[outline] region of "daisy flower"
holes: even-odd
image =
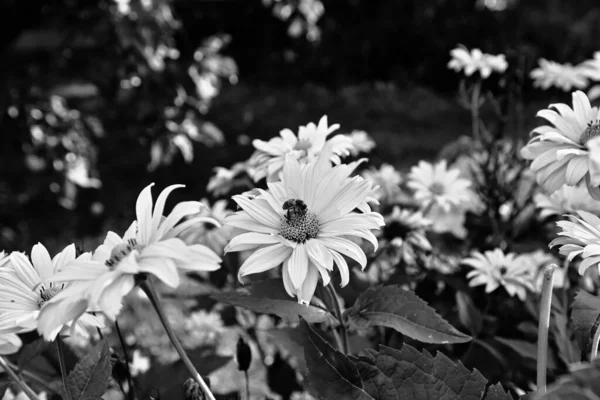
[[[246,174],[253,175],[253,169],[245,162],[238,162],[229,169],[222,167],[217,167],[213,168],[214,174],[209,180],[207,187],[208,192],[217,197],[231,192],[235,187],[248,187],[250,183]]]
[[[200,222],[183,231],[177,236],[189,245],[196,244],[203,244],[212,250],[217,254],[222,254],[225,247],[230,239],[233,235],[233,228],[229,226],[216,226],[215,224],[206,222]],[[202,199],[201,202],[205,207],[198,213],[191,216],[189,218],[200,217],[206,217],[211,218],[224,225],[227,215],[234,213],[227,208],[227,200],[218,200],[211,206],[207,199]]]
[[[22,346],[22,342],[18,335],[9,329],[0,333],[0,355],[8,355],[13,354],[19,351]]]
[[[570,91],[574,88],[579,89],[583,89],[588,86],[588,79],[583,69],[569,64],[560,64],[553,61],[549,61],[543,58],[538,61],[539,67],[530,72],[530,78],[534,80],[533,86],[546,90],[551,87],[556,87],[566,92]]]
[[[560,254],[567,256],[568,261],[572,261],[576,257],[580,255],[583,259],[579,265],[578,271],[582,276],[589,267],[600,264],[600,218],[586,211],[578,211],[576,215],[567,216],[567,219],[556,223],[563,230],[558,233],[559,237],[555,239],[550,243],[549,247],[561,246],[559,250]]]
[[[371,169],[363,171],[361,174],[364,178],[373,181],[379,188],[373,193],[373,197],[379,201],[384,202],[393,203],[401,193],[400,186],[399,186],[402,182],[402,177],[399,171],[398,171],[391,165],[383,163],[379,169]]]
[[[371,230],[384,225],[383,216],[374,212],[353,213],[359,205],[364,204],[372,189],[372,183],[358,176],[349,177],[357,164],[332,167],[330,160],[332,149],[330,144],[313,163],[301,166],[293,155],[286,155],[281,182],[268,182],[269,191],[260,190],[261,195],[252,200],[242,196],[232,197],[243,210],[227,218],[227,224],[248,231],[233,238],[224,251],[231,252],[255,249],[254,253],[243,263],[238,272],[239,279],[247,275],[263,272],[282,265],[283,282],[288,295],[296,296],[300,304],[309,304],[317,285],[320,275],[324,286],[330,283],[330,273],[336,263],[341,275],[341,285],[345,286],[349,281],[349,270],[344,255],[355,260],[364,268],[367,260],[363,250],[346,236],[364,238],[377,247],[377,241]]]
[[[389,240],[391,245],[398,253],[401,260],[408,264],[414,264],[416,261],[417,252],[427,252],[432,250],[432,246],[426,236],[426,230],[431,226],[432,222],[424,217],[420,211],[415,212],[395,206],[391,214],[385,218],[385,227],[382,234]]]
[[[461,170],[454,168],[448,169],[446,160],[443,160],[434,165],[425,161],[420,161],[418,165],[412,167],[408,177],[409,179],[407,186],[414,190],[414,199],[422,205],[422,208],[426,208],[436,205],[440,206],[443,210],[448,211],[454,206],[459,206],[463,204],[472,202],[474,194],[470,189],[471,183],[469,180],[459,177]]]
[[[9,262],[0,272],[0,284],[3,288],[0,292],[0,326],[12,329],[17,333],[32,331],[38,328],[38,316],[45,307],[48,301],[62,291],[68,289],[68,283],[57,281],[53,283],[46,283],[47,280],[57,275],[59,271],[78,261],[87,260],[90,256],[89,252],[76,258],[76,247],[72,244],[59,253],[52,259],[47,250],[41,243],[32,247],[31,262],[23,253],[15,252],[11,253]],[[48,334],[48,338],[53,340],[61,331],[66,334],[72,334],[77,330],[85,335],[87,326],[104,327],[102,321],[90,314],[85,313],[87,306],[75,318],[67,313],[63,314],[59,311],[50,312],[50,317],[55,318],[57,312],[62,314],[62,321],[54,326]]]
[[[580,210],[586,211],[596,215],[600,215],[600,202],[592,198],[584,184],[574,186],[563,186],[552,194],[538,193],[534,195],[534,204],[540,211],[540,217],[543,219],[553,216],[574,213]]]
[[[470,51],[465,47],[461,45],[450,52],[452,58],[448,65],[449,68],[457,72],[464,70],[465,76],[470,76],[478,71],[483,79],[488,78],[492,72],[502,73],[508,68],[508,64],[503,54],[498,55],[494,55],[482,53],[480,49],[473,49]]]
[[[113,232],[109,232],[103,244],[96,249],[91,260],[72,264],[64,268],[52,278],[52,281],[74,281],[78,284],[72,289],[61,292],[48,303],[48,309],[76,312],[74,308],[70,306],[74,299],[87,302],[97,307],[111,320],[115,319],[122,306],[122,298],[132,290],[139,275],[152,275],[167,285],[174,288],[180,284],[179,272],[211,271],[219,269],[220,258],[211,250],[201,244],[187,245],[177,236],[183,231],[198,222],[209,222],[218,223],[210,218],[198,217],[179,223],[186,216],[198,213],[203,206],[201,202],[193,201],[178,203],[169,215],[164,218],[163,213],[166,201],[170,193],[184,185],[171,185],[161,192],[154,207],[151,192],[152,183],[140,193],[136,203],[136,220],[125,233],[123,238]],[[42,312],[39,319],[44,335],[61,321],[62,317],[54,317],[48,312]]]
[[[533,280],[535,273],[537,273],[537,268],[533,268],[531,263],[526,259],[513,253],[504,254],[499,248],[494,250],[481,253],[476,251],[469,257],[462,260],[462,264],[467,265],[474,269],[467,274],[467,278],[470,279],[469,286],[473,287],[482,285],[486,285],[485,292],[490,294],[502,285],[511,297],[516,295],[524,302],[527,290],[534,291]]]
[[[371,152],[376,145],[374,140],[364,131],[356,130],[346,135],[352,142],[352,148],[349,149],[352,156],[356,156],[361,153],[367,153]]]
[[[549,121],[552,125],[545,125],[534,129],[532,133],[534,136],[525,147],[521,150],[521,154],[525,159],[532,160],[531,169],[535,172],[537,182],[545,188],[548,193],[552,193],[565,184],[572,186],[578,185],[585,180],[591,195],[595,196],[595,192],[600,192],[597,187],[600,183],[598,176],[591,176],[590,171],[591,166],[588,147],[588,141],[600,135],[600,125],[598,108],[592,107],[586,95],[582,91],[578,91],[573,94],[573,109],[563,103],[550,105],[556,110],[548,109],[540,111],[537,115]]]
[[[281,173],[286,155],[291,153],[303,165],[315,160],[327,142],[332,146],[332,152],[331,161],[336,165],[341,163],[340,157],[348,156],[353,148],[352,140],[344,135],[338,135],[328,139],[328,136],[340,128],[339,124],[328,126],[327,116],[323,116],[317,125],[310,123],[305,126],[300,126],[297,137],[290,129],[281,130],[280,137],[271,138],[268,142],[256,139],[252,143],[257,151],[251,156],[250,164],[256,168],[253,174],[253,178],[255,182],[267,177],[267,181],[276,181],[281,179]]]

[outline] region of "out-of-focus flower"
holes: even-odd
[[[30,400],[30,397],[24,392],[19,392],[16,394],[10,389],[12,388],[8,388],[4,394],[2,400]],[[48,398],[47,394],[44,392],[40,392],[39,394],[38,392],[36,399],[39,400],[47,400]]]
[[[537,250],[530,253],[525,253],[521,255],[527,262],[531,263],[533,270],[535,271],[534,282],[536,293],[540,293],[544,278],[544,270],[548,265],[553,264],[560,265],[559,260],[553,255],[543,250]],[[562,288],[568,283],[567,276],[567,269],[563,268],[558,268],[554,271],[553,278],[553,287],[558,288]]]
[[[453,168],[448,169],[446,160],[443,160],[434,165],[425,161],[420,161],[418,166],[413,166],[408,177],[409,179],[407,186],[414,190],[414,198],[424,210],[438,204],[445,212],[450,211],[452,206],[460,206],[473,201],[474,193],[470,190],[471,182],[466,179],[460,177],[460,170]]]
[[[41,243],[32,247],[31,262],[23,253],[15,252],[11,253],[9,263],[0,272],[0,284],[4,288],[0,293],[0,327],[8,329],[14,329],[14,332],[26,332],[39,329],[38,320],[39,315],[45,308],[46,303],[62,291],[68,289],[63,282],[46,283],[46,281],[56,275],[64,268],[75,262],[89,260],[90,254],[86,253],[77,258],[74,244],[67,247],[52,259],[47,250]],[[87,335],[86,327],[104,327],[103,322],[91,314],[85,312],[87,307],[75,318],[60,310],[47,311],[50,318],[57,318],[60,313],[62,322],[56,324],[48,333],[48,338],[53,340],[61,331],[65,334],[72,334],[77,331]]]
[[[568,213],[574,213],[579,210],[587,211],[596,215],[600,215],[600,202],[592,198],[584,184],[574,186],[563,186],[552,194],[538,193],[534,196],[534,200],[536,208],[540,209],[540,217],[544,219],[551,216],[562,215]]]
[[[514,253],[505,254],[501,249],[496,249],[482,253],[476,251],[469,257],[462,260],[462,264],[468,265],[474,269],[466,275],[470,279],[469,286],[473,287],[482,285],[486,285],[485,292],[490,293],[503,286],[510,296],[518,296],[523,302],[526,297],[527,290],[534,291],[533,280],[537,271],[527,259]]]
[[[368,240],[377,248],[377,240],[371,231],[384,225],[383,216],[374,212],[356,213],[352,211],[366,200],[372,189],[372,182],[357,176],[349,178],[356,165],[340,165],[333,168],[330,162],[332,151],[330,143],[321,153],[315,162],[302,167],[292,154],[287,155],[283,166],[282,181],[269,184],[269,191],[260,190],[261,195],[252,200],[240,195],[233,198],[243,210],[227,218],[227,224],[249,231],[233,238],[227,247],[225,252],[257,249],[242,265],[238,273],[239,280],[245,275],[263,272],[283,264],[282,273],[285,288],[290,296],[296,296],[301,304],[309,304],[317,285],[320,274],[324,286],[330,283],[330,272],[336,264],[341,274],[341,283],[344,287],[349,281],[349,268],[342,254],[355,260],[364,268],[367,262],[365,254],[359,246],[345,237],[354,236]]]
[[[592,196],[596,198],[595,191],[599,194],[600,176],[591,176],[590,171],[590,160],[588,147],[588,141],[600,135],[600,115],[597,107],[592,107],[586,95],[582,91],[573,92],[573,109],[565,104],[557,104],[551,105],[556,111],[549,109],[542,110],[536,115],[549,121],[553,126],[547,125],[541,126],[533,130],[533,137],[525,147],[521,150],[521,154],[525,159],[532,160],[531,169],[535,172],[537,182],[545,188],[547,192],[551,194],[566,184],[572,186],[580,184],[584,179]]]
[[[206,312],[205,310],[201,310],[193,313],[184,321],[185,336],[184,345],[188,348],[197,348],[201,346],[214,346],[220,338],[224,330],[224,324],[220,314],[217,312]]]
[[[558,221],[557,224],[563,230],[558,233],[559,237],[555,239],[550,243],[549,247],[561,246],[559,250],[560,254],[567,256],[568,261],[572,261],[576,257],[580,255],[583,259],[579,265],[578,271],[582,275],[591,266],[597,266],[600,262],[600,218],[586,211],[578,211],[576,215],[567,216],[568,220]]]
[[[431,221],[424,217],[420,211],[415,212],[395,206],[391,214],[385,218],[385,227],[383,231],[384,237],[390,241],[390,245],[398,251],[401,260],[408,264],[415,264],[418,252],[427,252],[432,250],[432,246],[426,236],[426,231],[431,225]]]
[[[600,51],[594,52],[594,58],[589,60],[582,62],[578,67],[583,75],[590,79],[594,81],[600,81]]]
[[[234,229],[228,225],[216,226],[212,223],[199,222],[195,225],[191,226],[182,232],[177,236],[189,245],[196,244],[202,244],[208,247],[217,254],[222,254],[224,249],[228,242],[234,234]],[[207,199],[200,200],[206,207],[202,209],[199,213],[190,216],[190,218],[201,217],[207,217],[215,220],[223,225],[227,216],[234,212],[227,209],[227,200],[218,200],[211,206]]]
[[[0,355],[8,355],[13,354],[19,351],[22,346],[22,341],[17,335],[12,328],[8,328],[8,330],[0,331]]]
[[[395,169],[392,165],[386,164],[382,164],[379,169],[370,169],[362,172],[362,176],[366,179],[373,181],[378,188],[374,192],[372,195],[377,201],[388,204],[396,201],[401,192],[400,185],[402,182],[402,177],[400,172]]]
[[[450,54],[452,58],[448,65],[449,68],[457,72],[464,70],[465,75],[469,76],[478,71],[483,79],[488,78],[491,74],[493,72],[503,73],[509,67],[504,54],[496,55],[482,53],[480,49],[473,49],[470,51],[464,46],[460,45],[451,51]]]
[[[555,87],[561,89],[566,92],[570,91],[574,88],[579,89],[583,89],[588,86],[588,79],[583,69],[569,64],[560,64],[553,61],[549,61],[543,58],[538,61],[539,67],[530,72],[530,78],[534,80],[533,86],[545,90],[551,87]]]
[[[349,149],[352,156],[356,156],[361,153],[370,153],[376,145],[375,141],[364,131],[354,130],[349,134],[345,135],[349,137],[352,142],[352,148]]]
[[[99,188],[102,186],[102,182],[96,178],[90,177],[89,165],[89,161],[82,157],[78,157],[74,162],[68,164],[66,174],[66,178],[75,184],[81,187],[86,188]]]
[[[133,353],[132,359],[129,365],[130,372],[133,377],[143,374],[149,370],[151,365],[150,358],[143,355],[140,351],[136,349]]]
[[[207,191],[217,197],[231,192],[235,187],[250,187],[251,183],[245,175],[246,174],[252,176],[254,173],[254,169],[246,162],[238,162],[229,169],[221,167],[215,167],[214,170],[215,174],[211,177],[207,186]]]
[[[179,224],[184,217],[199,212],[204,205],[196,201],[178,203],[167,217],[162,215],[169,194],[175,189],[184,185],[171,185],[161,192],[154,207],[151,192],[152,183],[140,193],[136,203],[136,219],[122,238],[113,232],[109,232],[104,242],[94,253],[92,260],[68,264],[50,280],[57,281],[78,281],[75,289],[66,288],[49,302],[43,311],[50,310],[57,313],[62,310],[63,315],[52,318],[50,311],[40,313],[40,328],[46,335],[62,322],[64,315],[77,314],[78,309],[67,306],[75,299],[97,306],[109,319],[114,320],[122,307],[122,298],[134,288],[136,276],[140,274],[153,275],[170,287],[177,287],[180,282],[179,270],[187,272],[196,271],[211,271],[220,268],[220,258],[211,250],[201,244],[187,245],[177,237],[182,231],[199,222],[218,222],[204,217],[197,217]]]
[[[353,146],[352,140],[344,135],[337,135],[328,139],[329,135],[339,128],[339,124],[328,125],[327,116],[323,116],[317,126],[312,122],[305,126],[300,126],[297,137],[290,129],[281,130],[280,137],[271,138],[268,142],[256,139],[252,143],[257,150],[251,157],[249,161],[250,165],[254,167],[253,176],[254,182],[266,177],[268,181],[277,181],[281,179],[281,174],[286,155],[290,154],[301,164],[307,164],[315,160],[326,144],[330,144],[332,150],[331,161],[337,165],[341,163],[340,157],[348,156]]]
[[[468,232],[464,225],[466,220],[466,214],[468,210],[467,208],[452,205],[450,208],[446,209],[436,204],[434,204],[427,213],[427,218],[433,222],[430,229],[433,232],[441,234],[444,233],[449,233],[458,238],[463,239],[467,236]]]

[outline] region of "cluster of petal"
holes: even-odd
[[[555,87],[567,92],[573,89],[584,89],[588,84],[588,78],[585,73],[585,70],[578,66],[574,66],[570,64],[560,64],[553,61],[549,61],[543,58],[538,61],[539,66],[530,72],[530,78],[534,80],[533,86],[545,90],[551,87]]]
[[[233,231],[232,227],[226,226],[218,226],[212,223],[203,222],[199,222],[183,231],[177,236],[189,245],[198,244],[203,244],[212,250],[217,254],[222,254],[225,247],[233,235]],[[227,216],[234,212],[227,208],[227,200],[218,200],[211,206],[207,199],[200,200],[204,206],[200,212],[189,217],[190,218],[202,217],[211,218],[223,225]]]
[[[534,194],[534,205],[539,209],[540,217],[543,219],[554,216],[574,213],[580,210],[589,212],[596,215],[600,215],[600,202],[592,198],[584,184],[574,186],[563,186],[552,194],[538,193]]]
[[[356,156],[361,153],[370,153],[376,146],[375,141],[364,131],[359,130],[355,130],[345,136],[349,137],[352,143],[352,148],[349,149],[352,156]]]
[[[408,181],[407,186],[414,191],[414,198],[423,208],[427,208],[436,205],[440,206],[444,211],[448,211],[454,206],[459,207],[465,204],[473,202],[474,194],[470,189],[471,183],[469,180],[460,177],[460,170],[455,168],[448,169],[446,160],[443,160],[434,165],[425,161],[420,161],[418,165],[412,167],[408,177]]]
[[[250,165],[254,168],[252,176],[255,182],[267,177],[267,181],[277,181],[281,179],[281,174],[286,156],[290,154],[302,164],[306,164],[315,160],[326,144],[330,145],[332,150],[331,161],[336,165],[341,163],[340,157],[349,156],[354,147],[352,139],[344,135],[338,135],[328,138],[331,134],[339,128],[339,124],[328,125],[327,116],[323,116],[317,126],[312,122],[305,126],[300,126],[297,137],[290,129],[285,129],[280,132],[280,137],[275,137],[266,142],[256,138],[252,143],[256,150],[249,160]]]
[[[63,315],[53,316],[60,310],[66,315],[76,315],[82,312],[82,308],[89,306],[97,308],[105,314],[110,320],[114,320],[121,310],[122,298],[134,288],[137,276],[141,275],[154,276],[170,287],[177,287],[180,282],[179,272],[213,271],[219,268],[220,258],[211,250],[201,244],[187,245],[177,236],[184,230],[200,222],[218,223],[210,218],[198,217],[179,223],[184,217],[198,213],[203,207],[202,203],[196,201],[182,202],[176,205],[168,216],[162,216],[169,193],[184,185],[172,185],[163,190],[154,206],[151,193],[152,183],[140,193],[136,205],[136,219],[122,238],[114,232],[109,232],[103,244],[97,248],[90,260],[69,264],[53,277],[50,281],[70,281],[74,282],[71,288],[66,288],[49,301],[39,317],[41,328],[45,335],[64,319]]]
[[[90,259],[90,254],[86,253],[76,258],[76,250],[73,244],[67,247],[53,258],[51,258],[46,248],[40,243],[32,247],[31,256],[31,262],[23,253],[15,252],[11,253],[10,260],[0,271],[0,284],[3,288],[0,292],[0,327],[19,333],[40,329],[39,315],[47,306],[47,302],[58,293],[69,288],[69,284],[62,282],[47,283],[48,280],[54,277],[63,269],[75,263]],[[61,315],[61,322],[56,324],[47,334],[47,339],[54,339],[59,333],[70,334],[77,332],[86,334],[88,327],[103,327],[103,322],[88,312],[87,306],[76,318],[72,318],[68,315]],[[60,311],[50,312],[50,317],[57,318]]]
[[[600,116],[598,108],[592,107],[586,95],[582,91],[573,92],[573,108],[561,103],[551,105],[551,109],[546,109],[538,112],[537,116],[546,119],[552,125],[543,125],[533,130],[531,139],[525,147],[521,150],[521,154],[525,159],[532,160],[531,168],[535,173],[537,182],[544,187],[548,193],[552,193],[565,184],[572,186],[578,185],[585,180],[591,195],[595,197],[594,192],[600,184],[599,177],[592,177],[590,173],[590,160],[588,147],[588,141],[595,136],[595,124]]]
[[[401,173],[392,166],[393,165],[383,163],[379,169],[373,169],[364,170],[361,174],[365,179],[370,180],[376,184],[378,188],[373,194],[373,196],[377,201],[385,203],[394,203],[398,198],[401,193],[400,185],[403,181]]]
[[[486,293],[490,293],[503,286],[510,296],[516,296],[523,301],[526,298],[527,290],[534,291],[533,280],[537,270],[528,259],[522,256],[511,253],[506,254],[500,249],[495,249],[484,253],[473,252],[471,256],[462,260],[462,264],[467,265],[473,268],[466,276],[470,280],[469,285],[473,287],[477,286],[484,285]]]
[[[376,249],[377,241],[371,230],[377,229],[384,224],[383,218],[380,214],[370,211],[366,201],[374,185],[360,176],[349,177],[359,163],[344,164],[333,167],[330,162],[331,150],[330,146],[322,152],[315,162],[303,166],[291,155],[286,156],[281,182],[268,182],[268,191],[260,190],[260,195],[252,199],[242,196],[233,196],[242,210],[227,218],[227,224],[248,231],[233,238],[227,247],[226,252],[250,250],[256,250],[242,265],[238,273],[239,279],[247,275],[263,272],[282,265],[282,275],[285,288],[289,295],[297,298],[300,303],[309,304],[321,276],[324,285],[330,284],[330,273],[336,264],[340,272],[342,287],[349,283],[349,270],[344,255],[355,260],[364,268],[367,260],[362,248],[346,237],[356,237],[369,240]],[[286,216],[282,204],[291,199],[302,200],[318,225],[316,236],[300,242],[287,239],[282,234]],[[358,207],[362,213],[354,212]]]
[[[572,261],[576,257],[580,255],[583,259],[579,265],[578,271],[582,276],[588,268],[592,266],[597,266],[600,262],[600,218],[586,211],[578,211],[576,215],[568,216],[568,219],[556,223],[563,230],[558,233],[559,237],[555,239],[550,243],[549,247],[560,246],[559,253],[567,257],[568,261]]]
[[[465,76],[470,76],[478,71],[483,79],[488,78],[492,72],[504,73],[508,67],[508,64],[503,54],[497,55],[493,55],[484,53],[479,49],[473,49],[469,51],[466,47],[461,45],[451,51],[450,54],[452,58],[448,65],[449,68],[457,72],[464,70]]]

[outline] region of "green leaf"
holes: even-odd
[[[462,343],[470,341],[471,337],[462,333],[453,327],[422,300],[411,291],[404,289],[397,285],[371,288],[362,293],[353,306],[345,314],[352,325],[358,329],[367,329],[372,326],[384,326],[392,328],[405,335],[425,343]]]
[[[105,392],[108,386],[111,370],[108,342],[104,340],[92,351],[77,363],[74,368],[69,374],[67,380],[67,388],[64,389],[69,392],[71,400],[94,400],[100,398]]]
[[[472,334],[476,334],[482,331],[483,321],[481,313],[474,304],[470,295],[461,291],[456,291],[456,297],[459,319],[463,326],[469,329]]]
[[[304,338],[299,328],[281,328],[279,329],[271,329],[266,332],[267,334],[279,349],[282,352],[295,358],[298,365],[299,371],[303,373],[307,372],[306,362],[304,356]]]
[[[307,344],[304,349],[307,366],[309,371],[307,376],[308,386],[308,390],[314,397],[322,399],[374,400],[373,398],[362,389],[362,381],[356,366],[349,358],[340,352],[334,349],[316,333],[314,332],[306,321],[302,320],[301,324],[306,336]]]
[[[224,303],[249,309],[255,312],[269,314],[274,314],[288,322],[296,323],[301,317],[310,323],[315,323],[324,322],[330,316],[329,312],[311,305],[307,306],[299,304],[296,298],[289,296],[285,290],[281,279],[271,279],[260,281],[236,290],[214,294],[210,296],[216,300]]]
[[[44,340],[44,338],[39,338],[23,346],[19,352],[17,363],[19,372],[21,372],[32,360],[41,355],[50,347],[51,343]]]
[[[591,363],[583,363],[572,365],[570,373],[561,377],[553,384],[548,387],[546,394],[542,395],[536,395],[532,396],[532,400],[575,400],[592,399],[597,400],[600,395],[600,360],[596,359]]]
[[[305,353],[308,369],[307,380],[309,384],[309,390],[313,396],[325,399],[364,399],[387,400],[416,399],[462,400],[513,400],[511,396],[498,384],[487,388],[487,381],[477,370],[471,371],[464,367],[461,362],[455,363],[439,351],[434,358],[428,351],[420,351],[406,344],[400,350],[379,346],[379,352],[371,349],[357,357],[347,356],[334,349],[303,321],[301,325],[308,339],[305,346]]]
[[[577,294],[571,307],[572,308],[571,319],[575,336],[578,338],[580,347],[582,349],[586,349],[589,342],[593,336],[593,332],[600,322],[600,298],[593,295],[581,289]]]

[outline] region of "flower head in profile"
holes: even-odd
[[[372,183],[358,176],[349,177],[358,163],[331,167],[331,144],[319,156],[316,161],[307,165],[301,165],[292,154],[286,155],[281,182],[268,182],[268,191],[261,190],[259,196],[251,200],[243,196],[233,196],[242,210],[227,218],[227,224],[248,231],[233,238],[227,247],[226,252],[241,251],[255,249],[254,253],[243,263],[238,272],[239,279],[247,275],[263,272],[283,264],[282,273],[284,286],[289,295],[298,298],[299,303],[308,304],[313,295],[320,277],[324,285],[328,284],[335,264],[340,271],[342,287],[349,283],[349,269],[344,256],[354,259],[364,268],[367,260],[364,251],[347,236],[367,239],[377,248],[377,241],[371,230],[377,229],[384,224],[383,217],[375,212],[353,212],[364,203],[372,190]]]
[[[460,170],[453,168],[448,169],[446,160],[443,160],[434,165],[425,161],[420,161],[418,165],[412,167],[408,177],[409,179],[407,186],[414,190],[414,199],[424,208],[436,205],[446,211],[450,210],[452,206],[459,206],[473,201],[474,193],[470,190],[471,182],[468,180],[460,177]]]
[[[431,227],[432,222],[424,217],[420,211],[413,211],[395,206],[391,214],[385,218],[385,227],[383,231],[384,237],[390,241],[390,245],[398,252],[401,260],[408,264],[415,264],[418,253],[424,253],[432,250],[432,246],[426,236],[426,230]]]
[[[45,309],[47,302],[59,293],[69,287],[68,283],[58,281],[51,283],[45,283],[62,269],[75,262],[89,259],[90,254],[84,254],[76,259],[75,245],[70,245],[52,259],[45,247],[41,243],[32,247],[31,261],[23,253],[15,252],[11,253],[9,262],[0,272],[0,285],[4,288],[0,292],[0,326],[13,329],[18,333],[31,331],[38,328],[38,317],[41,311]],[[103,327],[103,322],[91,314],[84,312],[88,309],[83,309],[82,313],[75,318],[63,313],[64,320],[55,326],[47,336],[52,339],[62,331],[66,334],[78,331],[85,334],[87,327]],[[57,316],[55,312],[50,312],[52,318]]]
[[[181,232],[178,236],[181,239],[188,245],[197,244],[205,245],[217,254],[222,254],[225,247],[233,235],[233,228],[229,226],[219,226],[209,222],[199,222]],[[227,216],[234,212],[227,208],[227,200],[218,200],[211,206],[207,199],[200,200],[204,206],[200,212],[189,217],[189,218],[202,217],[212,218],[223,225]]]
[[[466,276],[470,279],[469,286],[473,287],[482,285],[486,285],[485,292],[490,293],[503,286],[507,292],[511,297],[516,295],[520,300],[525,301],[527,290],[534,291],[533,280],[537,270],[530,261],[525,258],[514,253],[505,254],[500,248],[482,253],[474,251],[471,256],[462,260],[462,264],[467,265],[473,268]]]
[[[374,140],[364,131],[359,130],[355,130],[345,136],[349,137],[352,143],[352,148],[349,149],[352,156],[356,156],[361,153],[370,153],[376,145]]]
[[[480,49],[473,49],[469,51],[466,47],[461,45],[450,52],[452,58],[448,65],[449,68],[457,72],[464,70],[465,76],[470,76],[478,71],[483,79],[488,78],[491,74],[493,72],[503,73],[509,67],[504,54],[496,55],[482,53]]]
[[[559,253],[567,257],[568,261],[572,261],[576,256],[581,256],[582,260],[579,266],[578,270],[581,275],[591,266],[597,266],[600,262],[600,218],[586,211],[578,211],[576,215],[571,215],[567,217],[569,219],[556,222],[562,231],[558,233],[559,237],[555,239],[550,243],[550,247],[560,246]]]
[[[140,193],[136,203],[136,220],[125,233],[122,238],[114,232],[109,232],[103,244],[96,249],[91,260],[70,264],[53,277],[51,281],[72,281],[76,283],[72,289],[62,291],[48,303],[48,309],[67,309],[76,314],[81,307],[70,306],[75,299],[98,307],[109,319],[114,320],[120,311],[122,304],[122,298],[134,288],[137,276],[153,276],[172,288],[179,286],[180,281],[179,272],[210,271],[220,268],[220,258],[211,250],[200,244],[187,245],[177,236],[184,230],[200,222],[209,222],[218,223],[210,218],[198,217],[179,223],[184,217],[198,213],[203,206],[200,202],[194,201],[182,202],[176,205],[168,216],[162,216],[169,193],[184,185],[172,185],[163,190],[154,205],[151,193],[152,183]],[[44,336],[61,318],[52,318],[49,312],[42,312],[39,319]]]
[[[585,180],[591,195],[595,197],[599,195],[600,178],[599,174],[591,175],[590,170],[592,166],[587,143],[600,135],[600,116],[598,108],[592,107],[586,95],[582,91],[573,92],[573,109],[565,104],[552,104],[551,108],[540,111],[537,115],[547,120],[552,125],[543,125],[533,130],[532,134],[534,135],[527,145],[521,150],[521,154],[525,159],[532,160],[531,168],[535,173],[537,182],[545,188],[547,192],[551,194],[566,184],[572,186],[578,185]]]
[[[588,78],[584,70],[578,66],[574,66],[570,64],[561,64],[541,58],[538,62],[540,66],[530,72],[530,78],[534,80],[533,86],[546,90],[551,87],[555,87],[567,92],[573,89],[584,89],[588,84]]]
[[[271,138],[268,142],[256,139],[252,142],[257,151],[251,157],[249,162],[255,168],[253,179],[258,181],[266,177],[268,181],[277,181],[281,179],[281,174],[285,159],[288,154],[292,155],[301,164],[306,164],[314,160],[323,149],[326,143],[330,144],[332,149],[331,160],[336,165],[341,162],[340,157],[348,156],[353,148],[352,140],[343,134],[328,138],[331,134],[339,128],[339,124],[328,125],[327,116],[323,116],[317,125],[310,123],[305,126],[300,126],[297,137],[290,129],[281,130],[280,137]]]
[[[586,211],[596,215],[600,215],[600,202],[592,198],[584,183],[576,186],[563,186],[552,194],[538,193],[534,195],[534,201],[535,205],[540,211],[540,217],[544,219],[553,216],[557,216],[565,214],[572,214],[580,210]]]
[[[372,169],[364,170],[361,174],[364,178],[373,181],[378,187],[372,196],[378,201],[386,203],[393,203],[401,193],[400,185],[402,182],[402,177],[400,172],[395,169],[392,165],[383,163],[379,169]]]

